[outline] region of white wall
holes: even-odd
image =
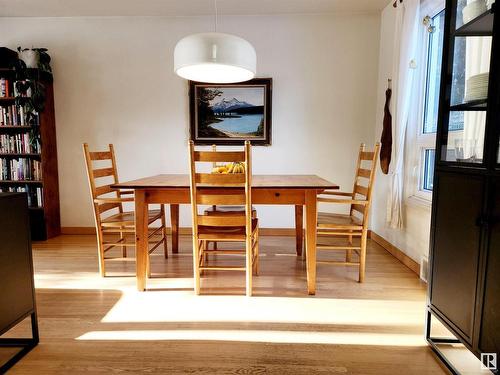
[[[400,249],[420,264],[421,256],[427,256],[429,249],[430,217],[430,205],[420,204],[414,199],[408,197],[410,190],[407,182],[415,179],[406,177],[405,182],[404,228],[400,230],[389,228],[386,222],[387,200],[390,183],[390,176],[382,174],[379,167],[374,188],[371,229],[375,232]],[[391,3],[383,10],[381,19],[378,91],[375,131],[375,136],[378,141],[382,132],[385,98],[385,93],[387,86],[387,80],[392,77],[393,65],[393,41],[395,29],[395,11]],[[414,173],[408,167],[405,173]],[[391,104],[394,104],[395,92]],[[393,163],[395,161],[393,147]],[[391,112],[394,116],[394,107]]]
[[[121,180],[133,179],[159,173],[187,173],[188,103],[186,82],[174,75],[172,65],[173,49],[177,40],[190,33],[208,31],[213,27],[213,19],[208,17],[169,18],[159,17],[133,17],[79,18],[0,18],[0,45],[14,48],[19,46],[47,46],[53,59],[55,90],[62,226],[93,226],[93,221],[81,147],[82,142],[88,142],[94,150],[114,142]],[[380,18],[378,14],[335,15],[281,16],[225,16],[220,19],[219,30],[237,34],[249,40],[256,47],[258,59],[258,77],[273,77],[273,146],[254,148],[254,174],[288,173],[317,174],[350,189],[359,143],[373,141],[378,63]],[[293,227],[292,208],[286,207],[258,208],[263,227]],[[190,226],[189,210],[185,206],[181,215],[181,226]]]

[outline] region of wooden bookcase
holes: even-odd
[[[4,48],[0,48],[0,78],[8,80],[9,90],[8,97],[0,97],[0,105],[1,109],[15,106],[20,113],[19,107],[23,106],[23,99],[14,97],[14,84],[16,80],[36,78],[44,86],[45,96],[45,103],[44,110],[38,114],[36,125],[28,125],[20,126],[18,120],[16,125],[9,123],[8,125],[2,124],[0,117],[0,160],[7,164],[8,179],[2,176],[2,166],[0,162],[0,192],[19,191],[26,191],[30,197],[29,204],[31,234],[33,240],[45,240],[60,234],[60,212],[58,178],[58,171],[53,87],[51,74],[33,69],[28,70],[30,77],[20,77],[13,68],[13,63],[17,58],[17,52]],[[6,145],[6,139],[1,136],[8,136],[10,140],[14,137],[28,137],[32,140],[34,136],[39,137],[39,146],[36,152],[1,151]],[[13,179],[9,164],[13,161],[24,163],[39,163],[38,167],[41,172],[41,178],[34,179],[33,176],[24,176]],[[36,195],[42,195],[37,201]]]

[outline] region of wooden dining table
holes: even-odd
[[[303,239],[303,210],[305,206],[305,238],[307,281],[307,289],[309,294],[315,294],[316,286],[316,238],[317,216],[317,194],[325,190],[338,189],[337,185],[315,175],[252,175],[252,205],[295,205],[296,241],[296,251],[298,256],[302,255]],[[172,253],[178,253],[179,219],[179,204],[190,204],[190,185],[189,174],[162,174],[153,176],[111,185],[116,189],[134,190],[135,202],[136,262],[137,289],[143,292],[146,288],[146,280],[148,249],[148,205],[153,204],[170,204],[172,235]]]

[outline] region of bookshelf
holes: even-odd
[[[0,192],[27,192],[32,240],[45,240],[60,234],[60,217],[58,175],[55,120],[52,74],[38,69],[14,69],[17,58],[17,52],[3,47],[0,50],[0,180]],[[31,117],[26,114],[28,99],[15,89],[15,82],[24,80],[37,81],[43,85],[43,91],[45,95],[44,110]]]

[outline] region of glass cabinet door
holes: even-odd
[[[454,33],[454,45],[451,87],[448,115],[442,129],[442,144],[440,160],[446,162],[452,162],[472,164],[482,164],[485,144],[486,117],[487,113],[489,73],[490,69],[492,44],[491,29],[493,15],[489,8],[492,2],[487,0],[457,0],[456,23]]]

